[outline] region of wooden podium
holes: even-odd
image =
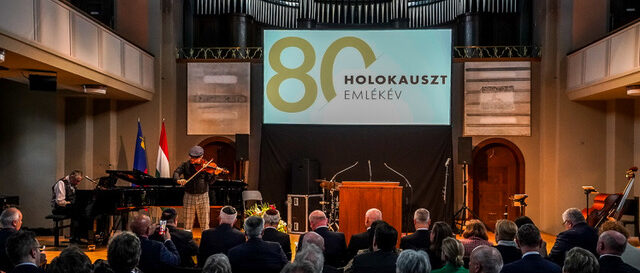
[[[399,186],[399,182],[366,182],[344,181],[339,190],[339,218],[340,232],[344,232],[348,245],[351,235],[366,231],[365,222],[365,214],[368,209],[373,208],[377,208],[382,211],[383,220],[393,226],[398,232],[398,240],[400,240],[402,228],[402,194],[403,188]]]

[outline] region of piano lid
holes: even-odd
[[[105,170],[109,175],[115,177],[137,185],[148,186],[176,186],[176,180],[172,178],[156,178],[138,170]]]

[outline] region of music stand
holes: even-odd
[[[465,160],[462,167],[463,173],[463,204],[461,208],[454,214],[453,219],[454,224],[453,228],[457,229],[458,232],[461,233],[465,225],[466,225],[467,211],[476,219],[481,219],[477,215],[472,209],[467,206],[468,186],[468,178],[467,180],[468,172],[468,164]],[[458,230],[458,223],[460,227]]]
[[[515,194],[511,196],[510,197],[513,203],[513,206],[517,206],[520,207],[520,215],[523,216],[524,216],[525,212],[525,209],[527,205],[526,201],[525,201],[528,196],[527,194]]]
[[[588,185],[586,186],[582,186],[582,188],[584,191],[586,203],[586,222],[589,223],[588,221],[590,212],[589,207],[589,194],[594,193],[598,193],[598,191],[592,186]]]

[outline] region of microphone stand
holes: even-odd
[[[450,156],[445,163],[445,175],[444,184],[442,192],[444,206],[443,207],[443,217],[444,217],[443,221],[446,222],[447,222],[447,215],[446,210],[447,212],[447,208],[446,204],[447,204],[446,198],[447,194],[447,190],[449,171],[449,167],[451,159]]]
[[[408,231],[410,224],[410,216],[413,212],[412,205],[409,200],[413,198],[413,190],[412,186],[407,178],[399,172],[392,168],[391,168],[385,161],[384,166],[404,179],[406,183],[405,184],[410,190],[410,196],[405,197],[405,206],[408,207],[407,215],[405,215],[405,224]],[[402,230],[399,232],[402,233]]]
[[[339,228],[339,220],[336,212],[338,209],[339,205],[339,201],[334,194],[336,190],[334,188],[332,183],[332,188],[330,189],[331,201],[331,210],[329,214],[328,221],[329,227],[336,227],[335,230],[336,232]],[[359,162],[357,160],[355,163],[340,171],[335,174],[330,180],[330,182],[335,182],[335,178],[340,174],[356,166]],[[323,190],[323,199],[324,199],[325,194],[324,193],[324,188]],[[324,202],[323,206],[326,205],[326,201],[322,200]]]
[[[338,172],[331,178],[330,182],[335,182],[335,180],[336,176],[356,166],[359,162],[357,160],[354,164]]]

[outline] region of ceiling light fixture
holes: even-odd
[[[3,63],[5,60],[5,51],[2,49],[0,49],[0,63]]]
[[[640,85],[631,85],[626,87],[627,91],[627,95],[632,96],[640,96]]]
[[[83,89],[84,93],[89,94],[96,94],[105,95],[107,90],[107,87],[102,85],[83,85]]]

